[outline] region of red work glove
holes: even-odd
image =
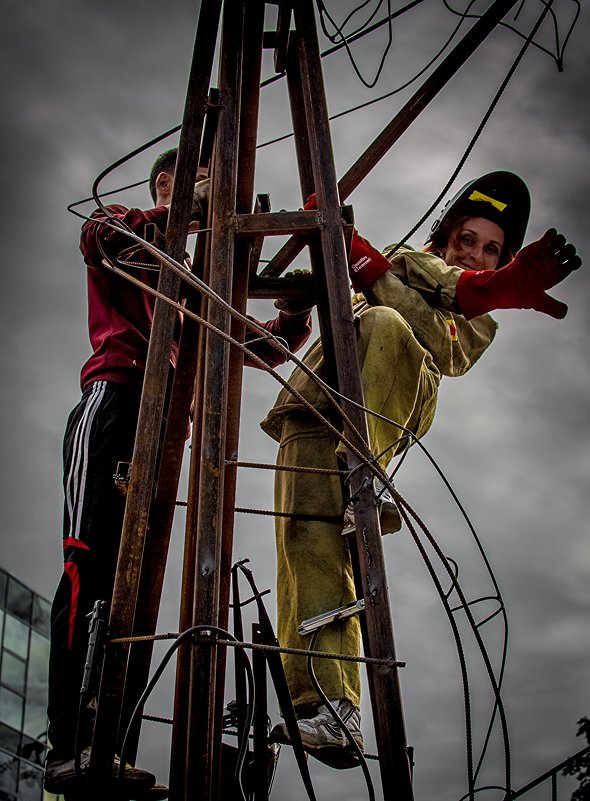
[[[581,266],[581,260],[572,244],[566,244],[565,237],[550,228],[541,239],[522,249],[509,264],[496,271],[463,271],[457,282],[457,301],[462,314],[469,320],[495,309],[516,308],[527,308],[539,311],[561,320],[567,313],[567,306],[545,292],[565,279],[571,272]]]
[[[355,228],[352,237],[349,264],[349,273],[354,290],[359,292],[371,285],[391,267],[390,262],[365,239],[359,235]],[[308,198],[303,210],[317,210],[317,201],[316,194],[312,193]]]

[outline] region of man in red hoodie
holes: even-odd
[[[64,438],[64,570],[52,606],[48,715],[50,750],[46,761],[45,790],[60,794],[76,787],[75,751],[79,751],[82,774],[88,769],[94,713],[87,707],[80,707],[80,689],[88,641],[88,616],[96,599],[109,600],[112,596],[125,502],[113,479],[118,462],[131,462],[155,300],[152,295],[105,266],[105,257],[125,269],[147,286],[157,288],[160,267],[155,257],[123,232],[104,223],[118,221],[149,242],[159,242],[165,232],[178,152],[174,148],[160,155],[152,167],[149,187],[155,206],[147,210],[111,205],[106,212],[98,209],[82,227],[80,247],[88,272],[88,319],[92,354],[81,371],[82,398],[70,414]],[[282,338],[293,352],[302,347],[311,333],[310,309],[292,302],[282,305],[278,317],[262,325],[271,333]],[[154,785],[155,777],[150,773],[127,765],[123,778],[127,789],[140,791]],[[251,346],[271,367],[286,360],[279,352],[260,340]],[[170,359],[172,370],[176,362],[179,339],[175,337]],[[201,218],[207,199],[201,193]],[[115,765],[114,776],[118,775],[119,765]],[[179,313],[177,331],[182,323]]]

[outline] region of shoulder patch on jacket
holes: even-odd
[[[454,318],[447,318],[446,322],[449,328],[449,332],[451,341],[458,341],[458,333],[456,324]]]

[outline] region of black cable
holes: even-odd
[[[328,12],[323,0],[317,0],[318,6],[320,13],[320,21],[322,29],[327,38],[334,43],[341,41],[345,47],[352,66],[357,76],[363,85],[369,89],[374,87],[377,83],[381,75],[385,62],[393,41],[393,32],[391,14],[391,0],[387,0],[388,14],[387,18],[388,22],[388,40],[383,53],[373,81],[365,80],[356,63],[349,45],[348,37],[344,37],[343,30],[350,18],[368,4],[369,0],[367,0],[359,6],[351,11],[341,26],[336,25],[336,24]],[[351,35],[358,35],[372,20],[377,13],[382,4],[383,0],[380,0],[377,7],[367,22]],[[325,27],[324,15],[333,26],[336,32],[335,36],[331,36]]]
[[[449,576],[458,595],[470,626],[473,635],[478,645],[494,694],[498,711],[500,716],[504,747],[506,788],[510,789],[511,762],[508,729],[506,718],[499,688],[486,647],[470,609],[469,604],[454,573],[445,556],[432,535],[426,526],[416,513],[394,488],[389,488],[400,508],[400,512],[409,529],[437,589],[453,631],[459,651],[459,658],[462,659],[462,647],[460,643],[460,638],[454,617],[433,565],[416,531],[410,522],[409,515],[415,520],[431,545]],[[471,798],[474,790],[475,773],[471,774],[469,767],[471,743],[469,737],[467,741],[468,753],[468,784]],[[466,715],[467,724],[469,698],[465,694]]]
[[[349,12],[340,26],[336,24],[328,11],[324,0],[316,0],[320,17],[320,25],[324,34],[333,44],[340,43],[344,44],[349,37],[345,37],[343,32],[345,27],[353,17],[369,4],[370,0],[365,0]],[[363,32],[372,21],[377,14],[384,0],[380,0],[367,21],[359,26],[350,36],[358,35]],[[325,23],[326,18],[335,29],[335,34],[330,34]],[[387,16],[388,24],[391,22],[391,14]]]
[[[101,193],[98,197],[102,198],[128,190],[144,184],[148,183],[150,179],[143,179],[116,189]],[[70,213],[74,207],[94,200],[94,195],[89,197],[73,202],[66,207]]]
[[[553,21],[555,36],[555,54],[540,44],[536,42],[531,43],[534,47],[548,55],[555,61],[558,71],[563,71],[563,61],[566,48],[570,37],[577,22],[581,9],[581,5],[579,0],[572,0],[576,7],[573,19],[561,47],[559,43],[559,25],[555,14],[553,10],[550,11]],[[458,11],[451,6],[449,0],[443,0],[444,5],[452,14],[466,18],[480,19],[481,15]],[[499,24],[524,39],[527,37],[523,33],[513,26],[501,20]],[[523,0],[514,17],[515,21],[521,13],[525,0]],[[545,4],[547,0],[539,0]]]
[[[464,21],[463,17],[456,26],[450,35],[441,47],[424,67],[416,73],[408,80],[396,88],[378,97],[329,116],[329,120],[333,121],[354,112],[370,106],[390,97],[402,91],[413,83],[427,71],[430,67],[442,54],[449,46],[457,34]],[[257,149],[285,140],[293,136],[293,131],[257,145]],[[469,9],[477,0],[470,0]]]
[[[446,194],[467,160],[507,86],[552,5],[555,0],[548,0],[547,4],[537,20],[523,46],[513,62],[467,147],[460,159],[458,164],[442,190],[432,204],[407,234],[395,246],[388,255],[390,259],[420,227],[433,212]]]
[[[324,692],[319,683],[313,667],[313,657],[311,654],[307,659],[308,671],[311,681],[316,691],[326,706],[329,710],[335,721],[345,736],[358,759],[365,779],[369,796],[369,801],[375,801],[375,796],[374,789],[370,774],[365,757],[362,750],[352,735],[346,724],[342,719]],[[318,638],[325,626],[322,626],[313,633],[308,650],[313,651]]]
[[[192,627],[179,634],[170,648],[168,649],[140,697],[133,711],[126,729],[121,748],[119,780],[124,777],[125,763],[124,757],[128,738],[136,720],[140,715],[151,693],[157,684],[174,653],[185,640],[197,633],[208,631],[223,635],[224,638],[237,642],[234,636],[223,628],[211,625],[204,624]],[[252,670],[249,660],[244,652],[240,649],[235,650],[243,655],[249,689],[249,698],[246,719],[247,732],[252,724],[254,708],[254,682]],[[240,742],[236,764],[236,776],[242,796],[243,801],[246,801],[241,779],[241,772],[248,747],[248,739],[247,737]]]
[[[358,34],[351,34],[346,38],[349,44],[373,32],[397,17],[402,15],[420,4],[426,0],[412,0],[401,8],[393,12],[388,16],[368,27]],[[268,77],[259,83],[262,88],[284,78],[286,74],[285,71]],[[332,47],[325,50],[320,53],[320,58],[325,58],[331,55],[345,47],[344,42],[340,42]]]
[[[92,196],[97,206],[108,216],[112,216],[108,210],[102,203],[98,192],[98,188],[103,179],[120,166],[146,150],[150,147],[182,129],[180,124],[179,124],[141,145],[114,162],[103,170],[96,178],[92,187]]]

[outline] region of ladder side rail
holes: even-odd
[[[188,740],[190,676],[192,655],[192,643],[187,641],[178,648],[177,656],[170,767],[170,801],[183,801],[185,794]],[[194,611],[194,595],[196,563],[196,530],[191,526],[185,534],[179,615],[179,632],[185,631],[193,625]],[[198,325],[196,353],[196,372],[193,390],[194,406],[191,443],[191,453],[200,451],[202,439],[203,417],[200,411],[203,407],[203,378],[205,357],[206,329]],[[200,481],[199,466],[195,460],[191,465],[187,504],[187,521],[190,514],[195,515],[198,507],[198,497]],[[197,265],[202,265],[204,279],[208,284],[210,270],[209,257],[210,251],[209,232],[201,242],[196,255]],[[202,296],[200,313],[205,319],[207,315],[207,299]]]
[[[240,94],[236,205],[237,213],[252,213],[253,202],[262,62],[262,49],[265,7],[264,0],[249,0],[245,7],[241,90]],[[221,552],[218,626],[228,630],[231,580],[231,569],[233,558],[235,504],[238,468],[234,465],[224,465],[223,514]],[[228,374],[228,401],[225,442],[225,461],[237,461],[238,456],[244,356],[240,349],[230,346]],[[232,306],[245,315],[247,305],[251,238],[240,238],[235,241],[234,252],[232,292]],[[214,739],[221,741],[222,717],[224,701],[227,649],[218,649],[218,655],[214,713]],[[245,325],[232,316],[230,324],[231,336],[240,341],[244,341]],[[220,776],[220,766],[213,764],[213,776]]]
[[[223,522],[223,499],[225,464],[225,441],[228,401],[229,373],[229,343],[207,330],[204,381],[203,429],[201,449],[191,453],[191,466],[199,462],[200,477],[198,509],[189,509],[187,516],[187,536],[196,531],[196,558],[193,625],[216,625],[219,618],[220,571]],[[210,286],[221,297],[231,303],[234,244],[233,220],[236,207],[239,125],[239,104],[243,50],[244,0],[227,0],[224,4],[219,86],[220,106],[211,185],[212,220]],[[218,795],[218,778],[214,773],[219,763],[220,737],[214,724],[216,691],[217,648],[212,644],[193,646],[189,698],[189,724],[187,753],[190,757],[186,775],[186,797],[199,797],[214,800]],[[211,301],[208,305],[208,319],[217,328],[229,334],[231,322],[229,312]]]
[[[111,637],[125,637],[131,635],[136,602],[146,529],[153,491],[171,348],[177,312],[161,300],[156,300],[133,457],[136,466],[129,484],[109,626]],[[204,119],[205,103],[213,61],[218,20],[220,0],[212,0],[201,7],[179,146],[175,183],[166,234],[166,251],[179,262],[183,260],[192,201],[192,192]],[[100,795],[101,776],[106,781],[115,752],[128,650],[128,645],[106,650],[96,718],[90,767],[94,792]],[[178,299],[180,280],[171,269],[163,266],[160,272],[158,291],[173,299]]]
[[[315,186],[318,196],[318,204],[325,218],[325,226],[320,235],[327,279],[331,324],[339,390],[354,401],[362,403],[362,389],[349,287],[347,264],[321,66],[313,4],[307,0],[300,0],[294,7],[297,30],[300,34],[299,45],[304,98],[308,122]],[[366,631],[365,652],[372,657],[396,659],[383,552],[377,513],[370,482],[364,487],[364,479],[373,475],[353,454],[348,453],[348,464],[351,469],[360,466],[351,479],[351,490],[359,493],[355,512],[357,523],[357,541],[362,583],[366,602]],[[384,797],[395,796],[405,801],[413,798],[410,773],[406,750],[405,730],[397,670],[377,670],[371,668],[368,673]],[[365,441],[368,437],[365,414],[356,407],[345,403],[344,408]]]
[[[185,316],[183,323],[159,461],[154,496],[151,506],[145,541],[136,608],[132,632],[133,636],[148,636],[155,634],[159,611],[185,445],[190,419],[190,410],[194,392],[200,325],[195,321]],[[123,700],[122,721],[128,721],[148,680],[154,642],[145,642],[130,646]],[[208,164],[211,157],[213,134],[217,119],[216,107],[211,116],[206,117],[198,164]],[[191,271],[202,278],[204,260],[206,232],[197,237]],[[136,758],[141,722],[138,718],[134,731],[128,736],[126,753],[131,762]],[[192,287],[186,294],[186,309],[199,314],[202,306],[202,294]],[[206,219],[201,226],[208,225]],[[213,108],[209,102],[208,111]]]
[[[287,81],[298,168],[303,202],[314,191],[315,183],[312,161],[312,153],[309,138],[309,121],[305,102],[299,52],[300,33],[296,30],[291,32],[287,54]],[[334,363],[332,344],[333,340],[328,303],[328,293],[319,237],[317,234],[308,240],[312,270],[317,285],[317,307],[321,338],[325,349],[325,363],[328,373],[327,378],[329,382],[335,380],[335,375],[331,367]]]

